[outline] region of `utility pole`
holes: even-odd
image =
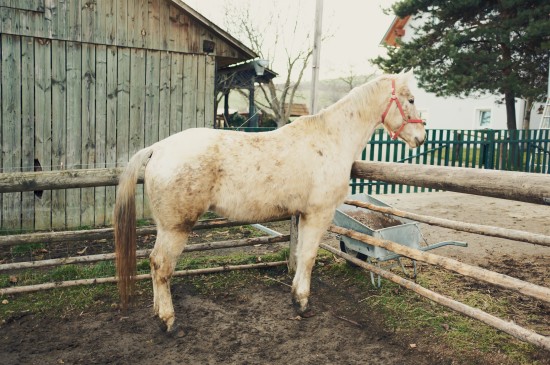
[[[317,0],[316,3],[315,20],[314,41],[312,59],[312,75],[310,97],[310,114],[315,114],[317,111],[317,97],[316,93],[319,75],[320,59],[320,53],[322,34],[322,26],[323,4],[323,0]]]
[[[312,59],[312,76],[310,94],[310,114],[314,114],[317,112],[316,97],[316,92],[319,70],[319,61],[321,41],[322,25],[323,0],[316,0],[315,25],[314,41]],[[296,256],[297,254],[299,215],[291,216],[290,237],[290,252],[288,262],[289,271],[294,273],[296,272],[297,264]]]

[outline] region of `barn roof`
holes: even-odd
[[[302,103],[293,103],[292,105],[291,103],[290,116],[293,117],[298,117],[310,114],[307,105]],[[283,108],[287,109],[289,106],[289,104],[285,103]]]
[[[234,89],[249,89],[254,86],[255,83],[267,83],[278,74],[266,67],[260,67],[261,71],[258,68],[258,61],[254,60],[232,65],[218,69],[216,76],[216,81],[217,89],[224,92]]]
[[[181,0],[170,0],[173,4],[177,6],[193,17],[193,18],[207,27],[218,36],[233,46],[241,52],[241,56],[242,60],[247,60],[254,59],[259,57],[256,53],[230,34],[218,26],[210,20],[200,13]],[[224,66],[224,62],[220,63]]]
[[[393,21],[380,43],[382,45],[397,46],[397,40],[405,35],[405,29],[404,29],[406,25],[409,20],[410,16],[406,16],[405,18],[395,17]]]

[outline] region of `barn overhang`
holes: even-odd
[[[261,60],[254,60],[247,62],[228,66],[217,70],[216,79],[216,94],[221,92],[224,96],[224,117],[227,121],[229,117],[229,94],[232,89],[245,89],[249,91],[249,127],[258,127],[258,114],[257,116],[254,100],[254,88],[256,83],[268,83],[278,74],[267,68],[267,61]]]

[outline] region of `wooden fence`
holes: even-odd
[[[118,87],[102,69],[116,66],[102,63],[100,53],[110,49],[98,49],[94,51],[96,55],[95,99],[104,97],[107,110],[101,109],[102,103],[96,103],[94,132],[86,138],[86,133],[71,141],[80,152],[76,154],[68,153],[66,148],[68,122],[73,119],[61,114],[62,125],[44,130],[52,120],[36,120],[34,124],[24,125],[11,129],[9,133],[22,133],[30,128],[35,128],[36,140],[33,154],[38,157],[34,163],[31,152],[33,147],[24,144],[11,146],[9,140],[16,144],[21,142],[5,133],[1,148],[12,151],[23,160],[28,156],[27,171],[40,170],[46,171],[73,168],[98,168],[124,166],[133,152],[180,129],[190,127],[187,111],[184,122],[178,119],[176,110],[167,117],[162,108],[148,108],[154,101],[186,105],[185,90],[182,85],[172,89],[164,86],[179,82],[177,78],[173,80],[162,79],[173,74],[180,63],[187,65],[197,72],[204,72],[204,67],[211,68],[209,63],[199,67],[197,62],[206,62],[191,55],[180,55],[160,54],[155,51],[144,51],[148,72],[159,72],[160,79],[149,80],[142,88],[130,88],[127,102],[119,103],[108,98]],[[428,130],[428,138],[423,146],[415,150],[408,149],[402,142],[391,140],[383,129],[378,129],[362,154],[362,159],[370,161],[399,162],[405,164],[462,167],[476,169],[508,170],[542,174],[550,174],[550,130],[511,131],[505,130]],[[13,232],[84,227],[98,227],[110,224],[116,189],[111,185],[103,186],[50,191],[45,188],[24,192],[0,193],[0,231]],[[354,178],[350,184],[353,193],[362,192],[374,194],[432,191],[437,188],[421,187],[378,180]],[[38,119],[49,113],[40,102],[40,85],[44,82],[52,98],[56,92],[65,93],[65,86],[56,82],[49,75],[43,79],[38,72],[33,80],[36,98],[34,105],[29,105]],[[145,113],[137,113],[129,126],[114,130],[118,108],[127,105],[129,114],[139,100],[134,94],[140,90],[146,90]],[[138,217],[148,218],[148,205],[140,187],[138,201]],[[9,166],[11,155],[5,152],[3,173],[14,172]],[[45,47],[51,54],[53,45],[35,44],[35,59],[39,53],[38,49]],[[271,128],[246,128],[242,129],[249,132],[267,131]],[[64,103],[62,110],[67,109],[65,95],[59,100]],[[69,174],[80,175],[88,170],[78,172],[71,170]],[[201,99],[203,104],[192,106],[190,110],[203,106],[205,100]],[[198,126],[206,120],[203,112]],[[114,50],[113,63],[120,51]],[[128,54],[130,60],[138,55]],[[59,153],[63,155],[59,160],[55,156]],[[81,68],[81,72],[84,76],[87,71]],[[165,74],[159,71],[166,67]],[[115,88],[109,92],[109,85]],[[21,120],[19,113],[16,119]]]
[[[404,166],[389,163],[369,164],[359,161],[354,164],[352,174],[354,178],[386,180],[397,183],[404,183],[439,189],[444,187],[448,190],[543,204],[548,204],[550,196],[550,176],[512,172],[482,171],[460,168],[450,168],[426,166],[407,166],[409,170],[403,171]],[[336,227],[330,227],[333,232],[350,236],[393,251],[407,257],[439,265],[462,274],[531,296],[550,303],[550,289],[465,264],[433,254],[410,249],[392,242],[380,240]],[[322,247],[336,254],[436,302],[487,324],[518,338],[550,350],[550,339],[546,337],[478,310],[426,289],[394,274],[340,252],[323,243]],[[95,181],[81,171],[75,172],[64,172],[64,178],[52,179],[52,173],[6,174],[0,177],[0,192],[32,191],[38,188],[59,189],[76,186],[75,180],[81,179],[81,187],[117,184],[118,169],[103,171],[99,175],[104,176]],[[113,254],[20,263],[16,265],[6,264],[0,265],[0,271],[59,265],[70,263],[94,262],[113,259]],[[228,242],[209,243],[200,249],[210,249],[242,246],[267,242],[279,242],[291,239],[291,256],[288,263],[290,270],[295,269],[296,233],[293,236],[251,239]],[[117,281],[114,277],[75,280],[61,283],[44,283],[29,287],[0,288],[0,295],[59,287]],[[44,234],[52,240],[67,240],[69,236],[79,236],[76,232],[69,233],[33,233],[23,238],[19,236],[5,236],[0,239],[0,247],[46,239]],[[200,270],[178,272],[176,275],[225,271],[229,269],[268,267],[275,265],[287,265],[286,261],[234,267],[223,267]],[[548,246],[549,238],[526,234],[524,241]],[[210,227],[222,224],[243,224],[238,222],[227,222],[219,221],[202,223],[198,227]],[[494,181],[505,178],[502,185],[494,184],[487,185],[486,180]],[[82,232],[80,237],[99,237],[92,232]],[[484,178],[469,178],[470,173],[482,174]],[[137,252],[140,257],[147,256],[148,250]],[[139,275],[138,279],[150,278],[148,274]],[[100,234],[112,235],[112,230],[108,230]],[[454,225],[453,229],[462,229],[461,225]],[[506,236],[501,229],[499,233],[501,237]],[[295,224],[291,231],[295,233]]]

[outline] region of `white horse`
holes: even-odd
[[[120,179],[114,214],[117,270],[122,307],[127,307],[136,273],[136,237],[135,188],[140,169],[145,166],[145,187],[157,228],[157,238],[150,259],[154,296],[154,312],[169,333],[175,329],[175,317],[170,290],[170,280],[177,261],[198,218],[208,209],[236,221],[262,221],[277,217],[299,215],[299,232],[296,253],[296,271],[292,286],[292,299],[300,315],[307,316],[311,274],[321,237],[330,224],[335,210],[347,196],[351,168],[378,125],[382,123],[393,138],[401,137],[412,149],[419,146],[425,141],[425,131],[414,104],[414,98],[407,85],[412,72],[396,75],[385,75],[352,90],[346,97],[315,115],[302,117],[277,130],[263,133],[248,133],[201,128],[189,129],[171,136],[139,151],[132,157]]]

